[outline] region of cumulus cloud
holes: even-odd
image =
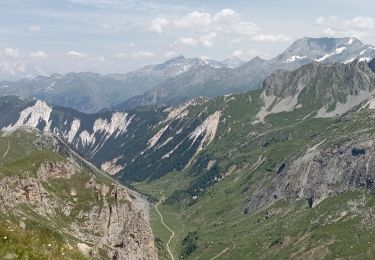
[[[170,58],[178,55],[177,54],[175,51],[167,51],[164,55],[165,58]]]
[[[19,58],[21,57],[21,53],[19,49],[17,48],[6,48],[1,51],[1,53],[2,55],[9,58]]]
[[[170,19],[169,21],[165,18],[158,17],[151,21],[148,26],[148,30],[154,32],[159,33],[163,32],[165,28],[170,26],[171,29],[183,30],[184,33],[189,34],[189,37],[184,36],[175,41],[171,45],[172,49],[178,46],[200,46],[208,48],[214,45],[213,39],[216,37],[226,37],[230,45],[240,42],[258,41],[259,42],[286,42],[292,39],[288,36],[282,33],[276,34],[271,34],[264,32],[260,26],[255,23],[242,18],[239,13],[232,9],[228,8],[224,8],[215,13],[211,13],[199,11],[193,11],[182,17],[174,20]],[[235,41],[230,40],[235,38]]]
[[[213,39],[218,35],[214,32],[212,32],[201,36],[197,38],[189,37],[182,37],[177,40],[173,43],[173,46],[186,46],[190,47],[199,46],[199,45],[207,48],[211,47],[213,44]]]
[[[212,46],[213,44],[213,39],[218,35],[214,32],[211,33],[206,35],[204,35],[199,38],[199,42],[202,46],[207,47],[207,48]]]
[[[119,58],[124,58],[141,59],[149,59],[155,57],[155,54],[151,52],[145,51],[140,51],[136,52],[132,52],[128,53],[122,52],[124,53],[118,53],[114,54],[114,57]]]
[[[347,21],[346,20],[346,25],[353,29],[361,29],[370,30],[374,29],[375,26],[375,22],[374,18],[370,17],[356,17],[352,19]]]
[[[41,32],[42,30],[41,26],[37,25],[33,25],[29,26],[28,30],[31,32],[38,33],[36,32]]]
[[[177,44],[188,46],[196,46],[198,44],[198,40],[194,39],[196,38],[188,37],[182,37],[178,39],[178,40],[174,43]]]
[[[46,58],[49,56],[43,51],[35,51],[37,52],[33,52],[29,54],[31,57],[36,58]]]
[[[291,40],[291,37],[287,36],[283,34],[274,35],[272,34],[259,34],[254,36],[254,40],[260,42],[287,42]]]
[[[240,17],[239,18],[239,14],[235,11],[231,9],[227,8],[228,9],[223,9],[216,13],[213,18],[214,22],[219,23],[232,23],[238,21]]]
[[[209,13],[203,12],[194,11],[185,16],[178,20],[174,21],[174,25],[176,28],[183,29],[203,29],[208,28],[211,23],[211,16]]]
[[[160,17],[156,17],[158,18],[153,19],[148,26],[148,30],[152,32],[158,33],[162,33],[165,28],[167,27],[169,23],[167,19]]]
[[[80,52],[72,50],[67,52],[68,57],[73,58],[81,59],[86,58],[89,56],[85,53]]]
[[[347,36],[360,38],[367,35],[370,31],[375,29],[375,19],[372,17],[365,17],[359,16],[349,19],[341,19],[336,16],[330,16],[326,17],[322,16],[323,17],[318,17],[315,21],[315,25],[322,27],[324,35],[338,37]]]

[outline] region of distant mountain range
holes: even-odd
[[[342,63],[348,63],[357,59],[361,61],[368,61],[375,57],[375,48],[370,45],[366,45],[354,38],[303,38],[293,43],[286,51],[274,58],[267,61],[257,57],[233,69],[223,67],[219,68],[214,68],[210,66],[202,66],[198,69],[192,70],[177,77],[169,79],[160,83],[153,88],[142,95],[131,98],[115,108],[132,108],[140,106],[161,105],[172,105],[199,96],[213,97],[233,93],[237,93],[261,88],[264,78],[277,70],[293,70],[309,63],[315,63],[333,64],[337,62]]]
[[[150,65],[126,74],[116,74],[102,75],[94,73],[71,73],[64,75],[39,76],[32,79],[24,79],[17,81],[0,81],[0,96],[13,95],[38,98],[53,104],[73,108],[82,112],[91,113],[110,108],[119,110],[126,109],[131,109],[142,106],[160,106],[177,104],[199,96],[212,97],[234,93],[239,93],[250,90],[261,88],[265,78],[277,70],[294,70],[308,63],[314,63],[333,64],[337,62],[342,63],[348,63],[357,59],[361,61],[368,61],[375,57],[375,47],[367,45],[354,38],[303,38],[293,43],[285,52],[270,60],[264,60],[258,57],[246,62],[242,61],[235,57],[222,61],[218,61],[201,58],[187,58],[180,56],[171,59],[161,64]]]
[[[34,78],[27,78],[16,81],[4,81],[0,82],[0,96],[11,95],[15,95],[27,97],[33,97],[44,100],[57,105],[73,108],[83,112],[95,112],[115,105],[133,96],[139,95],[152,88],[159,83],[203,66],[208,66],[214,68],[233,68],[243,63],[237,58],[233,57],[222,62],[212,60],[196,58],[186,58],[183,56],[178,56],[167,61],[161,64],[145,66],[145,67],[126,74],[114,74],[102,75],[95,73],[86,72],[76,73],[69,73],[64,75],[54,74],[50,76],[38,76]],[[5,74],[15,76],[18,72],[10,67],[3,64],[4,68],[0,67]],[[22,72],[20,75],[25,76]]]

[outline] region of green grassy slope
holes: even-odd
[[[237,95],[229,101],[219,98],[206,109],[213,112],[217,106],[224,107],[225,122],[220,125],[215,141],[198,155],[194,163],[180,172],[172,172],[158,180],[146,181],[134,184],[137,189],[159,199],[165,194],[168,199],[158,207],[166,222],[176,233],[170,245],[175,258],[208,259],[218,256],[223,259],[373,259],[375,252],[373,248],[375,225],[372,215],[375,196],[369,191],[360,189],[346,192],[330,198],[310,209],[306,200],[290,201],[279,200],[274,204],[253,212],[246,212],[245,206],[248,199],[250,187],[267,187],[277,173],[277,169],[283,161],[291,159],[323,140],[327,140],[327,145],[370,132],[374,132],[374,112],[369,110],[349,114],[340,118],[314,118],[302,120],[299,109],[293,112],[268,115],[266,123],[254,125],[252,121],[257,112],[257,103],[252,107],[248,95]],[[168,255],[165,251],[166,244],[171,234],[160,222],[159,216],[153,211],[151,215],[151,222],[155,236],[162,240],[160,259],[168,259]],[[253,93],[252,102],[257,102],[258,93]],[[210,161],[216,163],[209,171],[207,166]]]

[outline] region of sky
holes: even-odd
[[[257,56],[268,59],[280,53],[296,40],[303,37],[356,37],[366,43],[375,45],[375,1],[371,0],[233,0],[192,0],[188,1],[174,0],[56,0],[0,0],[0,63],[17,68],[33,69],[41,73],[66,73],[72,71],[90,71],[102,73],[124,73],[141,67],[148,64],[160,63],[174,56],[197,57],[221,60],[234,56],[247,60]]]

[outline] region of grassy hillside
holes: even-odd
[[[299,111],[267,116],[267,123],[255,125],[250,121],[257,112],[247,105],[248,96],[237,96],[227,103],[225,111],[226,122],[220,125],[216,140],[209,146],[200,152],[193,164],[179,172],[172,172],[158,180],[146,181],[134,184],[137,189],[159,199],[164,195],[168,198],[159,207],[165,221],[175,233],[170,245],[174,258],[209,259],[218,256],[222,259],[333,259],[338,258],[351,259],[373,259],[375,252],[373,234],[375,230],[374,220],[372,217],[375,198],[371,189],[355,188],[326,199],[310,208],[307,199],[303,198],[296,201],[275,198],[275,203],[254,211],[247,210],[246,205],[254,189],[265,189],[277,175],[283,162],[292,161],[299,157],[307,150],[326,139],[326,147],[341,143],[346,139],[374,133],[374,111],[368,110],[348,114],[340,118],[314,118],[302,120],[297,116]],[[153,210],[151,222],[155,235],[163,242],[159,248],[165,249],[171,234],[161,223],[159,215]],[[161,260],[170,258],[166,252],[161,250]]]

